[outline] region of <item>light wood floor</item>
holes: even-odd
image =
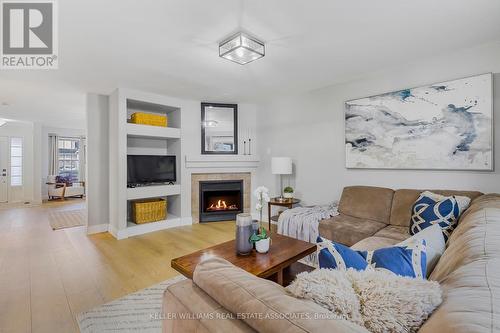
[[[30,208],[0,208],[0,332],[79,332],[75,319],[76,314],[99,305],[170,278],[179,274],[169,266],[171,259],[200,249],[232,239],[234,235],[234,222],[213,223],[176,228],[118,241],[107,233],[86,236],[82,227],[53,231],[48,224],[48,212],[55,210],[84,208],[84,202],[79,200],[69,200],[65,203],[53,202]]]

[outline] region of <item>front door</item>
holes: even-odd
[[[7,137],[0,137],[0,203],[7,202],[8,200],[8,171],[7,173],[9,163],[8,156],[8,148],[9,146]]]

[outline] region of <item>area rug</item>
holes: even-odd
[[[54,211],[50,212],[48,217],[49,219],[49,223],[53,230],[56,230],[65,228],[69,228],[79,226],[84,226],[86,223],[86,211],[83,209],[79,209],[75,210],[62,210]]]
[[[161,311],[162,307],[163,293],[168,286],[176,283],[185,279],[181,274],[171,279],[162,282],[156,285],[141,290],[77,315],[77,320],[81,333],[114,332],[133,332],[158,333],[162,331]]]

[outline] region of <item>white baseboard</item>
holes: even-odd
[[[95,225],[87,226],[87,234],[94,234],[98,233],[107,232],[109,229],[109,224],[98,224],[100,225]]]
[[[183,217],[182,216],[180,225],[182,226],[191,225],[193,224],[193,220],[191,216],[187,217]]]
[[[118,231],[113,225],[109,224],[108,228],[108,232],[112,234],[115,238],[119,238],[116,236],[118,235]]]

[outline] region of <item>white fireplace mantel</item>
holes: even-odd
[[[185,155],[185,168],[239,168],[249,169],[258,168],[260,160],[259,156],[255,155]]]

